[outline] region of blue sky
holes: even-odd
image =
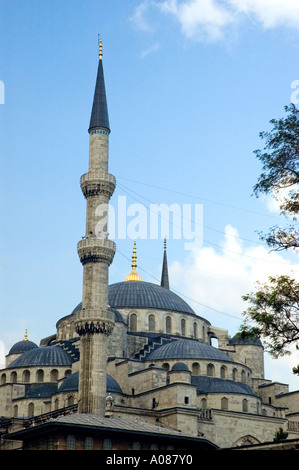
[[[0,80],[5,88],[5,102],[0,105],[1,145],[1,339],[2,354],[23,337],[26,328],[30,339],[38,343],[44,337],[54,333],[56,322],[73,310],[82,298],[82,269],[75,248],[85,231],[85,202],[79,186],[80,176],[88,170],[88,130],[98,59],[98,33],[103,37],[103,61],[111,129],[110,142],[110,172],[117,177],[117,189],[111,201],[117,212],[119,197],[126,197],[127,207],[134,208],[133,204],[142,204],[150,218],[150,204],[187,205],[195,212],[195,205],[202,205],[203,217],[197,222],[202,228],[202,238],[194,238],[193,249],[186,250],[184,238],[174,239],[171,226],[167,244],[171,288],[189,302],[199,315],[234,335],[243,322],[242,311],[247,307],[240,297],[254,288],[254,282],[284,272],[298,274],[298,258],[292,253],[269,253],[257,233],[285,220],[280,218],[271,198],[255,198],[251,192],[262,168],[252,152],[263,145],[258,132],[270,129],[269,120],[284,116],[284,108],[297,94],[292,86],[299,78],[299,6],[296,0],[191,0],[129,1],[57,0],[0,0]],[[164,233],[160,233],[158,239],[137,239],[138,269],[144,280],[159,283],[162,262]],[[122,281],[129,272],[134,238],[116,239],[117,252],[110,270],[110,283]],[[266,359],[266,377],[289,383],[296,389],[298,379],[290,371],[299,359],[293,356],[277,360]]]

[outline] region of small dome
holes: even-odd
[[[28,351],[33,349],[38,348],[38,344],[37,346],[34,342],[27,340],[23,340],[16,343],[16,344],[12,346],[9,352],[9,355],[14,354],[22,354]]]
[[[260,339],[257,335],[249,334],[251,335],[243,335],[239,333],[237,333],[229,342],[230,345],[251,345],[262,346],[262,343]]]
[[[186,339],[184,340],[175,340],[168,343],[158,348],[152,352],[147,356],[147,360],[159,360],[182,359],[200,359],[213,360],[225,362],[232,362],[228,355],[219,349],[196,340]]]
[[[171,370],[172,371],[185,371],[190,372],[188,367],[185,363],[181,362],[176,362],[178,363],[174,364]]]
[[[231,380],[227,380],[219,378],[204,376],[191,376],[191,384],[197,386],[197,394],[206,393],[233,393],[249,395],[254,395],[254,394],[250,386],[244,383],[239,382],[235,382]]]
[[[8,368],[26,367],[37,366],[71,366],[72,362],[71,358],[68,353],[58,346],[48,346],[44,347],[38,347],[25,352],[11,363]]]
[[[77,372],[65,378],[63,382],[59,388],[59,392],[74,391],[78,391],[79,376],[79,372]],[[115,379],[108,374],[107,375],[107,392],[113,393],[122,393],[122,391],[119,385]]]

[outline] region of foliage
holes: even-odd
[[[258,290],[243,296],[243,300],[250,302],[251,306],[244,312],[247,317],[253,320],[257,325],[258,333],[265,338],[265,343],[268,347],[269,352],[275,357],[290,354],[289,346],[295,343],[298,350],[299,348],[299,285],[295,280],[288,276],[278,276],[274,277],[269,277],[269,283],[263,283],[257,282]]]
[[[281,426],[277,432],[276,432],[273,440],[275,441],[273,442],[279,442],[279,441],[287,439],[288,435],[288,433],[284,431],[282,427]]]
[[[254,152],[262,164],[262,172],[257,183],[254,187],[254,193],[258,197],[260,193],[270,194],[278,200],[281,214],[292,217],[296,222],[299,211],[299,111],[294,104],[284,107],[288,115],[285,119],[273,119],[269,122],[274,126],[270,132],[261,132],[260,137],[265,140],[265,146],[263,150],[257,150]],[[269,235],[260,235],[271,247],[277,250],[292,249],[299,249],[299,230],[294,222],[289,227],[283,228],[276,226],[271,229]]]

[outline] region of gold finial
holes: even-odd
[[[103,56],[102,42],[102,39],[103,38],[99,37],[99,56],[101,61]]]
[[[132,258],[132,262],[131,267],[132,265],[132,270],[130,274],[126,276],[125,281],[142,281],[142,279],[140,275],[136,272],[137,264],[136,246],[136,242],[134,242],[133,253]]]
[[[26,328],[24,337],[23,341],[28,341],[27,329]]]

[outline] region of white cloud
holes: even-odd
[[[283,26],[291,28],[299,29],[299,4],[298,0],[186,0],[164,0],[160,1],[154,0],[144,0],[134,11],[133,20],[140,30],[151,31],[149,15],[154,10],[159,11],[175,19],[180,25],[182,31],[185,36],[190,39],[196,40],[219,41],[226,37],[228,33],[231,33],[233,28],[239,25],[246,20],[256,23],[267,29]]]
[[[159,49],[160,47],[161,46],[157,43],[154,44],[145,50],[141,53],[141,58],[145,58],[147,56],[153,53]]]
[[[242,296],[254,290],[257,281],[267,282],[269,275],[291,274],[297,277],[299,282],[298,265],[285,261],[279,252],[269,252],[268,248],[261,245],[244,246],[238,235],[237,229],[229,225],[225,229],[225,235],[220,249],[206,246],[201,247],[197,246],[193,248],[184,262],[175,262],[169,266],[171,283],[174,290],[184,294],[188,299],[194,299],[193,307],[198,314],[208,319],[214,317],[214,311],[200,306],[202,304],[230,315],[240,318],[239,325],[244,321],[242,313],[246,308],[247,304],[242,300]],[[216,318],[225,321],[225,317],[216,314]]]

